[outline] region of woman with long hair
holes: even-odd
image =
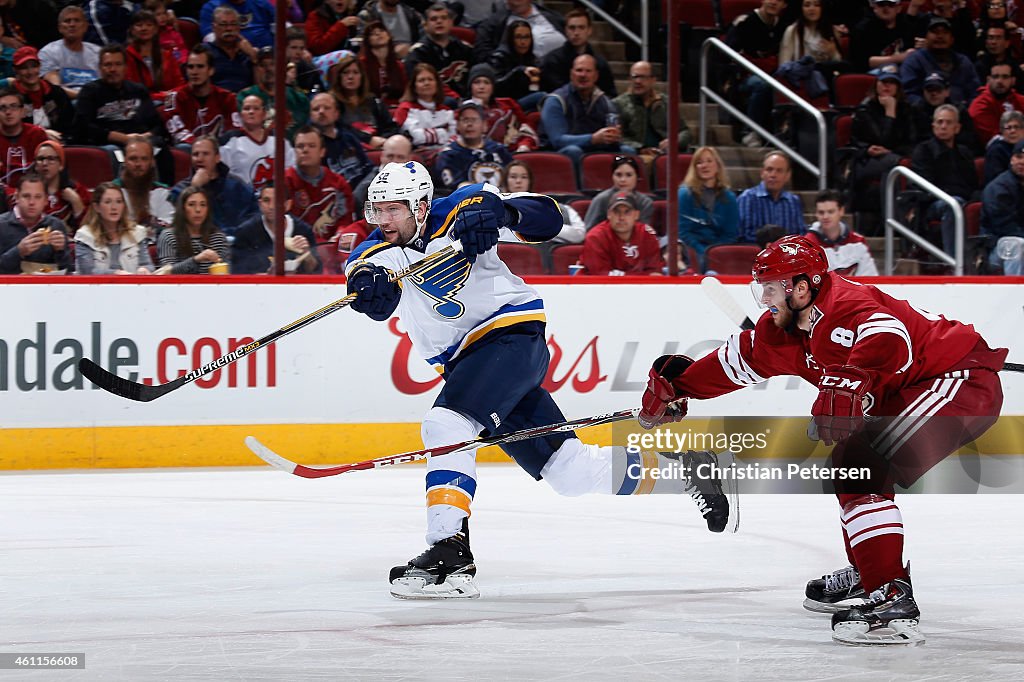
[[[356,0],[325,0],[321,5],[309,13],[305,22],[308,49],[315,56],[342,49],[349,49],[349,38],[357,32],[359,21],[356,11]]]
[[[363,32],[363,39],[359,55],[370,91],[388,105],[393,106],[399,103],[406,89],[408,78],[403,63],[396,54],[392,37],[383,23],[379,21],[372,21],[367,24]]]
[[[394,120],[411,139],[415,148],[430,163],[440,148],[451,140],[456,133],[454,110],[444,104],[445,95],[442,84],[435,67],[422,61],[414,67],[403,100],[395,112]]]
[[[128,44],[126,48],[126,80],[142,83],[153,96],[185,84],[178,63],[171,52],[161,47],[159,36],[159,25],[155,14],[148,10],[138,10],[131,17],[128,32]]]
[[[525,110],[535,110],[538,102],[543,96],[539,86],[541,75],[539,60],[534,56],[532,28],[526,20],[517,19],[507,24],[502,44],[488,58],[488,62],[499,75],[495,83],[495,92],[498,96],[514,98]]]
[[[799,60],[808,54],[818,63],[836,62],[842,59],[838,44],[838,36],[823,0],[802,0],[801,8],[794,23],[787,27],[782,36],[779,52],[779,63]]]
[[[230,261],[230,249],[226,237],[213,222],[209,198],[203,189],[195,186],[188,186],[179,196],[172,225],[160,232],[157,243],[158,262],[161,268],[170,265],[170,274],[208,274],[211,264]]]
[[[738,236],[739,216],[736,194],[731,189],[726,169],[717,150],[712,147],[700,147],[693,155],[689,169],[678,190],[678,232],[680,240],[694,249],[700,260],[700,270],[704,270],[704,259],[706,248],[714,244],[735,242]]]
[[[153,264],[149,254],[146,228],[129,221],[126,200],[122,189],[113,182],[103,182],[94,189],[91,203],[85,219],[75,235],[75,256],[77,273],[85,275],[96,274],[152,274]]]
[[[624,191],[633,192],[637,200],[640,213],[639,221],[650,225],[652,221],[654,204],[652,198],[637,191],[641,166],[633,156],[621,155],[614,158],[612,162],[612,186],[597,194],[592,201],[584,219],[585,227],[589,230],[607,218],[607,212],[612,198],[616,193]]]
[[[349,125],[366,149],[380,149],[387,137],[399,133],[399,128],[385,105],[370,92],[369,84],[361,62],[354,54],[341,59],[330,71],[335,76],[330,91],[338,101],[342,122]]]

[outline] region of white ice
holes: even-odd
[[[642,680],[1024,680],[1024,584],[1021,497],[1009,495],[965,496],[916,495],[900,497],[926,646],[852,649],[831,642],[828,617],[801,609],[805,580],[845,565],[834,497],[750,495],[743,498],[741,532],[731,536],[710,535],[687,497],[560,498],[512,466],[482,466],[472,525],[472,543],[479,567],[480,600],[433,603],[397,601],[388,595],[387,570],[423,550],[423,468],[403,467],[308,481],[268,469],[11,474],[0,476],[0,652],[85,652],[85,671],[0,672],[0,679],[53,680],[587,680],[632,678]]]

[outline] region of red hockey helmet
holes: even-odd
[[[756,256],[752,268],[753,281],[751,289],[755,299],[763,308],[781,304],[783,297],[787,302],[792,292],[794,279],[802,275],[806,277],[815,293],[827,282],[828,262],[823,250],[805,237],[797,235],[789,235],[770,244]]]

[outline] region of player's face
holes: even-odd
[[[201,193],[196,193],[189,196],[184,205],[185,216],[185,220],[188,225],[194,228],[198,228],[206,221],[209,211],[208,201],[205,195]]]
[[[416,236],[417,228],[416,221],[408,205],[403,202],[373,202],[364,213],[367,223],[375,225],[382,231],[385,240],[390,243],[401,245],[408,243]]]
[[[760,307],[770,309],[773,313],[779,308],[786,308],[786,298],[792,291],[789,280],[775,280],[760,282],[755,281],[750,284],[751,290],[755,300]]]
[[[125,201],[122,192],[118,189],[107,189],[103,194],[97,206],[97,212],[104,223],[115,224],[119,221],[124,214],[125,210]]]

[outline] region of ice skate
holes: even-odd
[[[709,531],[719,533],[727,529],[733,533],[737,532],[739,521],[739,509],[736,482],[732,477],[722,477],[719,471],[733,467],[736,458],[728,450],[718,455],[710,451],[688,451],[681,453],[662,453],[663,456],[680,461],[688,475],[685,492],[690,495],[707,524]]]
[[[862,605],[867,601],[867,594],[862,585],[858,571],[852,566],[848,566],[832,573],[810,581],[806,585],[803,607],[808,610],[820,613],[835,613],[842,610]]]
[[[912,587],[908,580],[896,579],[882,586],[870,594],[870,601],[864,605],[837,612],[832,617],[833,639],[838,642],[853,645],[906,645],[913,646],[925,643],[925,638],[918,628],[920,612],[913,596]]]
[[[402,599],[433,599],[478,598],[480,593],[474,582],[476,569],[469,543],[468,522],[464,520],[462,531],[453,536],[437,542],[405,565],[392,568],[390,573],[391,593],[394,597]]]

